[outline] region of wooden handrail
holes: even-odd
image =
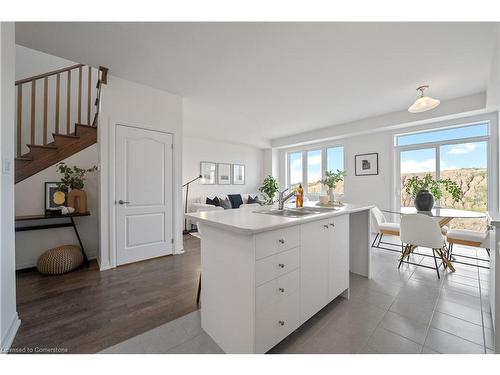
[[[16,81],[15,84],[16,85],[27,83],[36,80],[54,75],[75,69],[84,66],[83,64],[75,64],[77,65],[69,66],[69,67],[56,70],[42,74],[27,78]]]

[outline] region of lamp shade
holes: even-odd
[[[422,93],[408,109],[409,112],[414,113],[418,113],[427,111],[432,109],[436,107],[440,104],[440,100],[429,97],[424,95],[424,90],[428,88],[428,86],[422,86],[416,89]]]

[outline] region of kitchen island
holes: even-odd
[[[201,272],[202,276],[201,315],[202,327],[226,353],[265,353],[291,333],[339,295],[349,298],[349,271],[370,278],[370,206],[346,204],[342,207],[333,209],[306,207],[298,212],[291,209],[286,217],[280,212],[266,212],[262,209],[249,208],[219,211],[211,211],[187,214],[188,218],[197,223],[201,236]]]

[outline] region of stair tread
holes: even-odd
[[[75,139],[79,139],[80,137],[80,136],[72,134],[62,134],[52,133],[53,137],[57,136],[67,138]]]
[[[26,157],[20,156],[22,157],[15,157],[15,160],[18,161],[32,161],[33,159],[34,158]]]
[[[53,149],[57,149],[57,146],[53,145],[43,145],[31,144],[27,144],[28,147],[32,148],[36,148]]]

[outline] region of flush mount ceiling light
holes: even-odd
[[[420,91],[420,95],[415,101],[408,109],[409,112],[414,113],[418,113],[430,110],[436,107],[440,104],[440,100],[429,97],[424,95],[424,91],[429,88],[428,84],[417,88],[417,91]]]

